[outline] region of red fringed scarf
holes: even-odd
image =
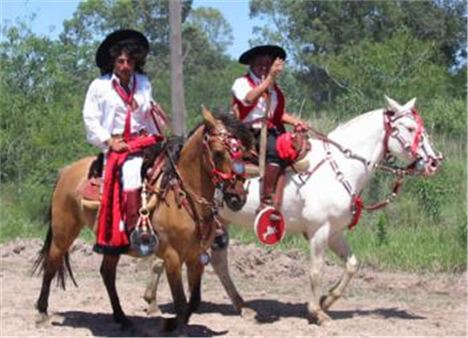
[[[133,89],[128,95],[116,81],[112,82],[114,88],[125,103],[127,108],[124,131],[124,139],[128,147],[127,151],[118,153],[110,150],[107,155],[107,161],[104,176],[104,184],[101,205],[99,214],[96,241],[94,248],[95,251],[106,254],[120,254],[128,250],[129,244],[128,235],[122,221],[123,210],[122,209],[125,205],[122,200],[121,171],[122,165],[130,154],[138,153],[145,148],[155,144],[163,138],[157,135],[132,137],[130,131],[130,125],[131,105],[136,85],[136,80],[134,76],[133,83]]]

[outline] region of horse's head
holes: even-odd
[[[387,103],[387,109],[385,113],[385,137],[384,144],[386,156],[390,154],[395,156],[409,163],[408,168],[419,174],[428,175],[434,174],[438,169],[443,158],[441,154],[436,154],[432,146],[421,117],[415,109],[415,104],[416,98],[414,98],[402,106],[389,97],[385,96]]]
[[[230,209],[237,211],[241,209],[246,202],[247,192],[244,187],[245,175],[244,152],[249,151],[253,144],[252,135],[246,127],[231,114],[227,114],[215,116],[203,106],[203,113],[205,129],[205,133],[203,143],[206,150],[205,153],[206,158],[205,162],[208,166],[208,169],[211,173],[212,181],[216,187],[222,191],[224,200]]]

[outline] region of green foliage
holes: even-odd
[[[32,215],[24,210],[31,210],[32,213],[37,213],[41,207],[41,203],[34,203],[35,193],[38,189],[31,189],[30,194],[25,194],[22,196],[29,199],[27,201],[20,198],[18,198],[18,194],[15,186],[2,184],[0,187],[0,204],[3,206],[0,209],[0,243],[15,238],[28,238],[37,237],[42,235],[42,230],[37,224],[45,221],[45,214],[42,214],[42,209],[40,212],[40,217],[36,219],[32,219]]]
[[[0,121],[1,177],[3,181],[23,182],[27,179],[37,182],[45,182],[52,183],[56,169],[86,152],[83,129],[76,127],[81,125],[81,107],[83,98],[76,95],[84,92],[76,92],[77,85],[69,75],[67,57],[58,42],[34,35],[24,26],[5,29],[4,33],[7,38],[1,45],[0,76],[0,87],[4,95],[0,96],[0,104],[5,108],[0,111]],[[64,62],[54,62],[60,58]]]
[[[224,53],[229,45],[231,45],[233,40],[232,29],[220,11],[216,9],[208,7],[200,7],[192,11],[191,11],[187,20],[190,24],[200,28],[201,31],[205,33],[211,46],[214,46],[219,53]]]
[[[169,35],[168,12],[168,1],[154,0],[138,1],[120,0],[116,1],[110,0],[88,0],[80,3],[77,10],[71,19],[64,22],[64,30],[60,37],[61,41],[66,44],[92,46],[101,41],[104,36],[116,29],[127,28],[137,29],[145,34],[150,42],[152,53],[159,62],[163,62],[168,67]],[[184,0],[182,3],[182,20],[184,21],[191,9],[192,0]],[[90,48],[90,53],[94,54],[95,48]]]
[[[388,245],[388,238],[387,227],[388,221],[385,213],[381,213],[379,216],[376,226],[377,246],[379,247],[383,245]]]
[[[381,93],[386,93],[392,97],[402,98],[409,94],[427,99],[434,93],[445,95],[445,90],[440,91],[441,86],[447,86],[446,76],[453,76],[452,81],[462,85],[452,91],[450,95],[458,95],[462,98],[466,97],[466,78],[457,74],[466,74],[466,7],[464,1],[377,1],[333,1],[253,0],[249,4],[251,17],[261,17],[265,22],[264,26],[256,30],[260,37],[254,41],[276,43],[285,46],[297,66],[300,76],[310,89],[315,100],[316,112],[320,109],[323,102],[334,102],[337,97],[341,97],[340,109],[346,111],[355,110],[348,105],[357,102],[360,106],[370,102],[362,102],[382,97]]]
[[[466,137],[466,127],[467,129],[466,120],[467,105],[465,99],[457,98],[447,96],[445,97],[435,97],[434,99],[426,101],[421,101],[420,105],[421,109],[421,113],[425,121],[426,128],[432,133],[436,132],[440,134],[447,134],[457,138]]]

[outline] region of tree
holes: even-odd
[[[233,39],[231,26],[225,19],[220,11],[214,8],[206,7],[200,7],[190,12],[187,23],[195,26],[205,33],[210,44],[216,47],[217,51],[220,53],[225,53],[227,48],[232,44]]]
[[[172,123],[174,133],[180,136],[185,134],[186,124],[185,125],[186,115],[184,89],[183,75],[182,52],[181,11],[182,11],[181,2],[178,0],[172,0],[169,4],[170,41],[170,58],[171,80],[171,101],[173,117]]]
[[[285,45],[301,74],[302,78],[312,90],[316,99],[316,109],[319,110],[323,102],[334,98],[342,92],[341,84],[336,82],[322,62],[326,58],[338,56],[363,41],[374,43],[384,43],[402,31],[406,31],[413,39],[432,44],[431,63],[442,66],[447,72],[466,69],[466,14],[465,1],[460,0],[448,1],[433,0],[429,1],[330,1],[252,0],[250,4],[250,13],[252,17],[264,17],[268,19],[267,24],[257,30],[267,40]]]

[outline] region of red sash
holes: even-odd
[[[138,136],[127,141],[128,151],[119,153],[111,151],[108,151],[102,199],[98,221],[97,238],[94,249],[98,252],[108,254],[119,254],[125,252],[129,246],[129,242],[126,227],[120,228],[120,223],[122,219],[124,203],[122,202],[121,172],[122,165],[130,154],[136,153],[141,151],[145,148],[154,144],[160,141],[163,137],[156,135],[149,136]]]
[[[284,113],[285,104],[285,100],[284,95],[278,85],[274,83],[274,89],[277,95],[278,103],[274,112],[272,116],[268,116],[268,120],[272,125],[281,130],[285,129],[282,122],[282,117]],[[240,116],[239,117],[242,122],[248,115],[256,106],[258,102],[257,101],[250,105],[246,106],[239,100],[233,95],[232,105],[237,105],[239,112]],[[253,89],[257,86],[249,74],[244,75],[250,85]]]

